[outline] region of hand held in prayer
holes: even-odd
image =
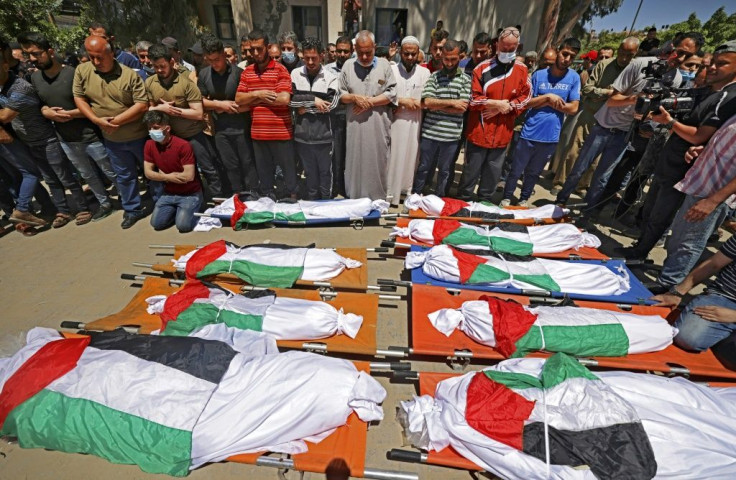
[[[315,98],[315,106],[320,112],[325,113],[329,110],[329,103],[319,98]]]
[[[705,320],[723,323],[736,323],[736,310],[723,307],[713,306],[701,306],[693,308],[693,312]]]
[[[297,114],[299,115],[303,115],[307,112],[306,107],[299,107],[297,110]]]
[[[109,134],[114,132],[120,126],[111,123],[114,117],[105,117],[99,118],[99,116],[96,123],[104,132]]]
[[[73,117],[66,111],[60,107],[51,107],[50,110],[52,111],[51,118],[52,121],[61,123],[70,121]]]
[[[263,101],[267,103],[273,103],[276,99],[278,94],[276,92],[269,90],[261,90],[259,93],[259,98]]]

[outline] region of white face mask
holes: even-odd
[[[498,52],[497,55],[499,62],[506,64],[514,62],[516,57],[516,53],[514,52]]]

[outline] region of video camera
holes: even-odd
[[[665,73],[670,69],[665,59],[656,61],[650,61],[646,67],[641,70],[648,82],[642,92],[647,95],[638,97],[635,107],[635,112],[645,117],[651,112],[658,113],[660,105],[674,117],[679,117],[691,111],[694,106],[695,102],[692,97],[688,96],[690,89],[673,88],[671,84],[671,79],[664,78]]]

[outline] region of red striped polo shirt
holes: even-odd
[[[252,119],[251,137],[255,140],[290,140],[293,136],[293,130],[289,106],[269,106],[264,104],[254,106],[251,111]],[[256,64],[248,65],[241,75],[237,91],[246,93],[259,90],[271,90],[277,93],[286,92],[292,93],[292,84],[290,75],[287,69],[281,64],[271,60],[263,72],[256,71]]]

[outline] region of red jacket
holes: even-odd
[[[466,131],[467,139],[475,145],[486,148],[504,148],[511,142],[515,118],[523,113],[531,97],[531,81],[528,74],[528,68],[522,63],[502,64],[494,57],[481,63],[473,70],[472,81],[472,95],[469,107],[470,111]],[[490,117],[482,113],[487,99],[500,100],[509,100],[514,110],[507,114],[500,114]]]

